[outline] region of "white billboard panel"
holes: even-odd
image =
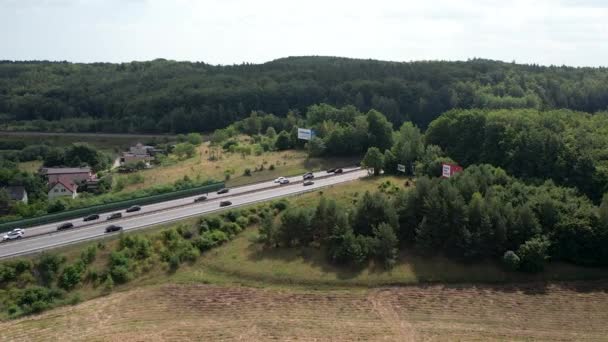
[[[406,170],[406,166],[402,164],[398,164],[397,167],[398,171],[403,172],[407,171]]]
[[[298,139],[307,140],[311,140],[313,136],[313,132],[311,129],[299,128],[298,129]]]
[[[447,164],[443,164],[442,171],[442,177],[449,178],[450,178],[451,174],[451,165]]]

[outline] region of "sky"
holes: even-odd
[[[608,0],[431,0],[419,1],[397,0],[254,0],[0,0],[0,60],[65,60],[75,62],[126,62],[161,58],[183,61],[200,61],[213,64],[261,63],[288,56],[322,55],[397,61],[430,60],[466,60],[470,58],[483,58],[545,65],[608,66]]]

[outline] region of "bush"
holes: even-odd
[[[517,254],[520,258],[521,262],[520,266],[521,270],[528,272],[539,272],[543,270],[545,262],[548,258],[547,252],[550,246],[550,242],[544,237],[536,237],[527,241],[519,247]]]
[[[225,232],[218,230],[211,230],[204,232],[195,240],[193,244],[202,252],[206,251],[214,247],[222,244],[229,241],[229,237]]]
[[[275,170],[275,166],[276,165],[272,164],[269,166],[269,170],[272,170],[270,171]]]
[[[242,215],[240,210],[231,210],[224,214],[224,217],[230,221],[231,222],[236,222],[238,218]]]
[[[241,216],[237,218],[236,222],[240,227],[244,228],[248,226],[250,221],[249,221],[248,217],[244,216]]]
[[[240,232],[242,229],[239,225],[233,222],[226,222],[221,226],[220,230],[224,232],[230,237],[232,237]]]
[[[242,175],[247,176],[251,176],[252,174],[250,169],[248,168],[247,167],[244,171],[244,174]]]
[[[81,261],[71,265],[65,267],[59,279],[58,283],[59,287],[60,287],[66,290],[70,290],[80,284],[82,276],[82,271],[83,273],[85,267],[83,262]]]
[[[257,215],[252,215],[248,217],[249,225],[254,225],[260,222],[260,217]]]
[[[283,199],[272,203],[272,208],[276,209],[280,212],[285,210],[286,209],[287,209],[289,202],[286,200]]]
[[[520,260],[519,256],[512,251],[508,251],[504,253],[502,260],[503,265],[507,270],[514,271],[518,270],[520,266]]]
[[[81,254],[81,259],[86,265],[90,264],[95,260],[97,251],[97,247],[95,245],[91,246],[90,246],[84,250]]]

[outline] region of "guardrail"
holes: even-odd
[[[219,190],[225,186],[224,182],[220,182],[200,187],[176,191],[155,195],[137,198],[105,204],[82,208],[31,218],[7,222],[0,224],[0,232],[5,232],[17,227],[26,227],[60,221],[95,214],[102,212],[124,209],[134,205],[143,205],[156,203],[164,201],[176,199]]]

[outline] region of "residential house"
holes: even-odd
[[[120,159],[120,165],[133,165],[139,162],[143,162],[147,165],[154,159],[153,154],[157,150],[152,146],[144,145],[139,143],[129,148],[129,152],[123,152],[123,153]]]
[[[79,185],[88,184],[93,182],[97,182],[96,176],[92,172],[91,167],[81,167],[77,168],[45,168],[41,169],[41,174],[47,178],[48,182],[48,198],[51,199],[59,197],[68,197],[75,198],[77,195],[77,189]]]
[[[41,169],[41,174],[46,177],[49,184],[55,183],[59,181],[60,179],[65,181],[67,180],[71,183],[77,184],[78,183],[94,180],[95,176],[92,171],[90,167],[66,168],[59,167],[57,168],[45,168]]]
[[[18,201],[27,204],[28,202],[28,196],[25,187],[21,186],[7,186],[2,188],[0,188],[6,190],[8,194],[11,201]]]
[[[67,197],[76,198],[78,194],[77,191],[77,185],[68,178],[59,178],[53,182],[49,182],[48,199],[51,200],[55,198],[62,197]]]

